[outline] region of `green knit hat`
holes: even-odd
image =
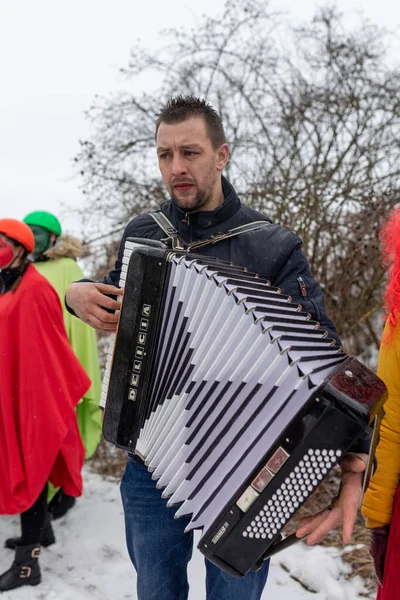
[[[61,225],[58,219],[52,214],[46,211],[35,211],[28,214],[23,220],[23,222],[30,226],[37,226],[42,227],[53,233],[58,237],[61,235],[62,231]]]

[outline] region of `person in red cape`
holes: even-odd
[[[0,592],[27,585],[35,585],[42,581],[38,559],[40,548],[39,542],[46,520],[48,479],[55,487],[62,487],[70,496],[79,496],[82,492],[81,470],[84,458],[84,449],[78,429],[75,407],[88,389],[91,383],[72,350],[65,331],[60,301],[54,289],[26,258],[35,245],[33,234],[27,225],[14,219],[0,219],[0,514],[20,514],[22,535],[16,548],[15,558],[11,568],[0,576]]]

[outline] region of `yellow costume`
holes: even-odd
[[[385,413],[380,430],[380,438],[376,453],[378,467],[371,480],[363,500],[362,513],[366,518],[367,527],[372,528],[390,523],[393,509],[393,499],[400,481],[400,322],[392,333],[392,337],[388,343],[381,343],[378,365],[378,375],[384,382],[388,389],[388,398],[384,406]],[[387,321],[383,338],[389,333],[389,324]]]

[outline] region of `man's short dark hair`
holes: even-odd
[[[156,138],[159,127],[162,122],[168,124],[180,123],[194,117],[202,117],[205,121],[208,136],[215,150],[227,141],[226,140],[222,119],[212,106],[203,99],[198,98],[194,96],[180,96],[169,99],[167,103],[161,108],[156,121]]]

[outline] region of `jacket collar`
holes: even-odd
[[[177,205],[172,199],[165,202],[161,205],[161,208],[169,204],[173,215],[178,223],[187,221],[189,216],[190,224],[195,227],[205,228],[218,224],[227,220],[239,210],[241,203],[233,187],[226,178],[222,176],[222,186],[224,197],[224,201],[222,205],[211,211],[190,211],[186,212],[177,206]]]

